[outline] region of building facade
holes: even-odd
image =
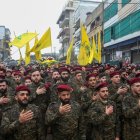
[[[93,40],[93,36],[94,37],[96,45],[97,45],[98,39],[98,34],[100,31],[101,35],[102,42],[103,40],[103,17],[104,3],[100,3],[98,7],[90,13],[87,14],[87,16],[85,24],[87,28],[87,32],[89,39],[92,45]],[[102,59],[102,63],[104,60],[105,59]],[[95,59],[94,62],[96,62]],[[102,44],[103,47],[103,42]]]
[[[60,31],[57,38],[58,38],[60,43],[62,44],[61,48],[59,52],[60,54],[59,58],[62,59],[65,57],[66,57],[66,53],[69,46],[69,44],[71,40],[74,30],[73,26],[74,22],[74,19],[73,14],[79,2],[80,1],[75,0],[77,1],[73,0],[69,0],[64,7],[61,14],[60,15],[59,20],[58,18],[57,24],[59,24]]]
[[[104,3],[104,48],[104,52],[105,62],[114,61],[118,59],[122,61],[124,64],[131,63],[140,63],[140,0],[106,0]]]
[[[80,25],[81,23],[85,25],[86,23],[87,14],[88,16],[89,14],[90,13],[100,4],[100,0],[96,1],[97,0],[81,0],[78,5],[78,6],[75,11],[74,14],[74,30],[75,28],[74,37],[75,38],[74,49],[75,55],[78,55],[81,41],[80,42],[81,38]]]
[[[0,61],[6,61],[9,57],[10,59],[10,49],[9,45],[8,45],[10,41],[10,37],[11,33],[9,29],[4,26],[0,26]]]

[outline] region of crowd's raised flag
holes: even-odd
[[[71,57],[73,49],[74,37],[72,37],[72,40],[68,49],[67,52],[66,64],[70,64],[71,60]]]
[[[18,65],[20,65],[23,60],[23,59],[20,49],[18,47],[20,57],[18,61]]]
[[[16,46],[18,48],[22,48],[24,46],[34,38],[37,36],[37,33],[32,33],[29,32],[25,33],[19,36],[15,37],[15,38],[11,43],[10,41],[9,46]]]
[[[81,25],[81,44],[78,57],[78,63],[81,65],[87,65],[89,63],[90,49],[90,42],[88,36],[86,32],[86,30],[84,26],[85,25]]]
[[[93,36],[92,46],[91,44],[90,50],[89,63],[90,64],[91,64],[95,56],[95,52],[96,46],[95,41]]]
[[[29,64],[31,60],[30,59],[30,50],[29,41],[26,45],[25,60],[25,65],[28,65]]]
[[[51,29],[49,28],[44,34],[41,38],[36,45],[34,52],[38,52],[43,49],[49,47],[53,46],[52,45],[51,34]]]
[[[42,51],[33,51],[35,52],[35,56],[36,60],[41,60],[42,57],[41,52]],[[38,37],[35,37],[35,42],[33,47],[35,48],[38,42]]]

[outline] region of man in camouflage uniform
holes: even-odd
[[[44,126],[42,120],[43,120],[39,109],[37,106],[30,104],[28,104],[28,103],[30,92],[29,88],[21,85],[22,86],[17,87],[16,90],[16,95],[15,97],[18,103],[8,109],[7,111],[3,113],[1,125],[1,131],[4,135],[8,135],[11,134],[14,136],[14,140],[45,140],[44,131]]]
[[[72,81],[75,85],[74,90],[76,92],[75,95],[75,101],[77,101],[80,105],[81,103],[81,98],[83,91],[82,93],[82,89],[85,87],[85,83],[83,79],[82,71],[81,70],[77,70],[74,72],[74,76],[72,80]]]
[[[126,96],[123,101],[123,108],[122,106],[124,117],[124,140],[139,140],[140,138],[140,78],[133,78],[129,81],[131,89],[131,93]]]
[[[13,104],[14,104],[14,95],[13,91],[9,90],[8,84],[7,80],[3,80],[5,79],[1,80],[0,81],[0,125],[1,123],[2,115],[6,110],[7,112],[7,110],[9,107],[10,106]],[[4,137],[0,134],[0,140],[4,139]],[[1,138],[2,136],[3,138]]]
[[[99,83],[96,87],[95,89],[97,93],[98,97],[99,96],[97,100],[92,102],[92,103],[89,108],[87,112],[88,116],[88,121],[94,126],[92,130],[92,133],[91,140],[119,140],[119,134],[120,128],[119,130],[119,125],[118,116],[117,118],[115,103],[109,100],[108,99],[108,93],[109,95],[107,84],[105,83]]]
[[[87,84],[87,88],[83,87],[82,91],[80,92],[82,92],[81,101],[81,106],[85,121],[86,133],[87,140],[91,140],[91,131],[93,127],[91,124],[92,123],[87,122],[87,116],[88,118],[87,112],[88,108],[89,108],[93,101],[95,101],[97,97],[95,93],[95,86],[97,81],[96,80],[96,75],[94,74],[89,74],[89,76],[88,74],[86,78]]]
[[[52,90],[51,98],[51,102],[58,101],[59,99],[57,94],[56,89],[58,85],[63,83],[71,86],[73,90],[71,93],[71,96],[72,100],[76,100],[76,94],[77,92],[75,90],[75,83],[74,85],[73,81],[71,81],[70,75],[71,77],[69,69],[65,67],[61,67],[59,70],[61,77],[61,82],[59,82],[53,85]]]
[[[48,125],[52,127],[53,140],[78,140],[82,139],[84,140],[85,138],[83,130],[84,130],[82,127],[81,116],[82,118],[79,104],[77,102],[70,100],[71,96],[70,91],[71,93],[71,88],[69,85],[63,84],[61,84],[57,87],[59,100],[58,102],[54,102],[50,104],[47,110],[45,120],[46,125]]]

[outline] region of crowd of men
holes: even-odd
[[[2,63],[0,63],[0,140],[140,140],[140,66],[134,65],[129,65],[125,67],[112,66],[108,64],[104,65],[99,65],[99,64],[87,66],[72,66],[64,64],[48,66],[41,65],[37,63],[26,66],[19,65],[19,66],[8,68]]]

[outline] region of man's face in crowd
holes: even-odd
[[[40,82],[41,78],[40,72],[38,71],[34,71],[36,72],[33,72],[31,76],[31,80],[35,83],[36,83]]]
[[[5,76],[6,72],[5,74],[4,71],[0,71],[0,76]]]
[[[1,84],[0,82],[0,91],[1,93],[5,93],[7,90],[7,83],[6,82],[2,82]]]
[[[92,87],[94,87],[96,83],[96,78],[94,77],[90,77],[88,81],[88,85]]]
[[[21,76],[17,75],[15,75],[14,78],[15,82],[18,83],[21,81]]]
[[[82,81],[82,73],[79,73],[75,75],[76,80],[78,81]]]
[[[122,72],[121,77],[125,78],[125,79],[129,77],[129,76],[126,72]]]
[[[68,81],[69,77],[69,73],[67,71],[63,71],[62,73],[61,71],[61,79],[64,81]]]
[[[104,76],[100,78],[99,81],[102,82],[106,82],[107,81],[106,76]]]
[[[32,84],[32,81],[30,79],[26,79],[25,82],[26,87],[27,86]]]
[[[15,97],[15,98],[20,105],[24,107],[26,107],[28,104],[29,99],[29,95],[28,91],[19,91]]]
[[[52,73],[52,79],[57,80],[61,79],[60,78],[60,75],[58,71],[56,71]]]
[[[63,91],[59,93],[57,94],[59,94],[59,98],[63,104],[68,104],[70,101],[70,91]]]
[[[108,93],[108,88],[106,87],[101,88],[98,92],[99,96],[102,98],[100,99],[106,100],[108,97],[109,91]]]
[[[140,95],[140,82],[136,82],[138,83],[134,83],[131,87],[132,93],[139,95]]]
[[[114,72],[115,70],[115,68],[113,67],[110,68],[110,73]]]
[[[121,83],[120,82],[120,75],[116,75],[111,78],[112,83],[117,84]]]
[[[11,77],[12,75],[13,74],[9,71],[7,71],[6,74],[7,77]]]

